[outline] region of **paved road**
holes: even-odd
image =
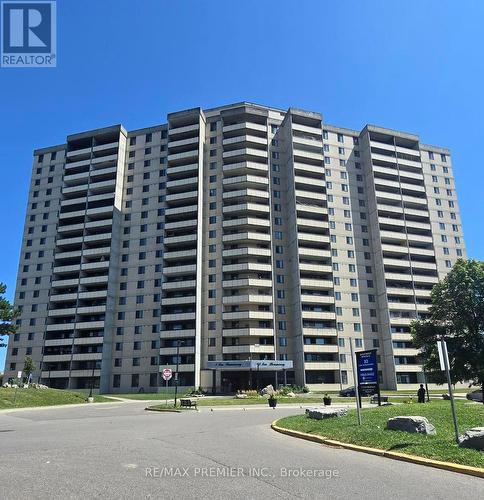
[[[271,430],[268,425],[275,417],[301,412],[297,409],[218,409],[212,412],[207,409],[179,414],[147,412],[143,410],[145,402],[91,405],[83,407],[12,411],[0,413],[0,499],[24,499],[152,498],[223,499],[321,498],[344,499],[412,499],[431,498],[464,500],[482,498],[484,480],[340,449],[334,449],[284,436]],[[315,470],[318,477],[301,477],[301,470]]]

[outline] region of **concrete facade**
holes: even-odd
[[[458,258],[466,256],[449,150],[422,144],[416,135],[368,125],[360,132],[324,124],[320,114],[291,108],[285,111],[244,102],[207,110],[196,108],[168,115],[167,124],[129,132],[120,125],[68,136],[65,144],[35,151],[15,302],[22,310],[17,334],[10,340],[4,379],[15,376],[29,354],[39,368],[34,376],[54,387],[85,389],[92,383],[103,392],[154,392],[164,385],[159,373],[167,366],[175,370],[178,352],[180,385],[225,391],[283,381],[280,373],[207,369],[207,361],[266,360],[292,361],[295,368],[283,374],[287,382],[330,390],[352,385],[350,341],[359,349],[378,349],[381,382],[385,388],[413,388],[422,381],[422,370],[409,334],[410,321],[427,314],[432,286],[447,273]]]

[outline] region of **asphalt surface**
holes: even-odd
[[[483,499],[484,483],[482,479],[345,450],[331,448],[282,435],[270,430],[270,422],[278,417],[303,412],[299,408],[255,409],[242,410],[237,408],[166,413],[146,412],[144,402],[126,403],[122,402],[50,409],[22,410],[0,412],[0,499],[123,499],[127,498],[198,499],[269,499],[274,498],[389,499]]]

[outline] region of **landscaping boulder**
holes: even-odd
[[[285,395],[288,397],[292,398],[296,397],[295,393],[293,392],[289,392]]]
[[[476,427],[466,431],[464,435],[460,437],[459,442],[459,447],[467,448],[471,448],[479,450],[484,451],[484,427]]]
[[[236,399],[246,399],[248,397],[247,394],[243,393],[237,393],[235,396]]]
[[[328,418],[347,416],[347,409],[340,409],[332,408],[334,409],[324,408],[307,408],[306,413],[307,417],[313,419],[320,420]]]
[[[427,418],[420,416],[399,416],[392,418],[388,419],[387,424],[387,429],[407,432],[414,433],[421,433],[431,435],[435,435],[436,433],[435,427],[429,422]]]
[[[266,396],[274,395],[275,393],[274,387],[272,385],[268,385],[260,391],[260,394],[263,396],[268,395]]]

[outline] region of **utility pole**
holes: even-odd
[[[94,373],[96,365],[96,363],[97,362],[93,361],[91,379],[90,386],[90,390],[88,398],[91,398],[93,393],[94,377]]]
[[[179,339],[180,340],[177,340],[176,360],[175,383],[174,404],[175,409],[176,407],[177,400],[178,384],[179,380],[178,376],[179,366],[179,353],[180,347],[183,341]]]
[[[454,400],[450,373],[447,346],[443,336],[440,342],[442,356],[448,384],[449,393],[451,405],[452,414],[456,441],[458,445],[459,442],[459,433],[457,420]]]
[[[356,405],[358,421],[358,425],[362,424],[361,414],[360,401],[358,383],[357,371],[356,367],[354,350],[353,345],[353,338],[349,337],[350,343],[351,355],[353,374],[355,389]]]

